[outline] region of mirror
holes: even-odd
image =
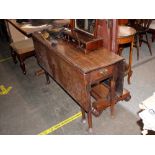
[[[94,19],[76,19],[75,22],[75,29],[76,29],[83,32],[87,33],[94,36],[95,30],[95,24],[96,20]]]

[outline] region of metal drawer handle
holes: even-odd
[[[100,74],[105,75],[108,73],[108,69],[102,69],[100,72]]]

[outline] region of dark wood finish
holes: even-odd
[[[109,96],[109,101],[111,109],[111,114],[114,115],[114,106],[117,100],[116,95],[117,94],[115,90],[119,92],[123,92],[123,90],[119,90],[117,89],[122,89],[122,85],[115,84],[120,81],[119,74],[120,65],[119,64],[123,62],[123,58],[109,51],[105,48],[101,48],[92,52],[85,54],[79,49],[73,45],[61,39],[56,40],[59,42],[53,48],[49,42],[43,39],[40,34],[36,33],[33,36],[34,44],[39,65],[68,93],[82,108],[82,115],[85,119],[85,111],[87,114],[89,130],[91,131],[92,127],[92,114],[91,91],[93,86],[101,82],[106,79],[109,79],[110,83],[109,88],[110,95]]]

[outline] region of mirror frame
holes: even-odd
[[[75,31],[83,33],[91,37],[96,38],[97,38],[97,31],[98,25],[98,21],[99,20],[95,19],[96,20],[95,24],[94,33],[92,34],[86,31],[82,31],[82,30],[76,28],[75,21],[77,19],[71,19],[70,22],[70,26],[72,33],[75,33]]]

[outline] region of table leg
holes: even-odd
[[[88,129],[89,133],[92,133],[92,114],[90,110],[87,114],[88,122]]]
[[[111,112],[111,116],[114,117],[114,108],[116,100],[115,97],[115,81],[113,78],[110,83],[110,90],[111,88],[110,96],[111,100],[110,98],[111,102],[110,108]]]
[[[82,123],[86,124],[84,123],[86,123],[85,111],[82,107],[81,109],[82,115]]]

